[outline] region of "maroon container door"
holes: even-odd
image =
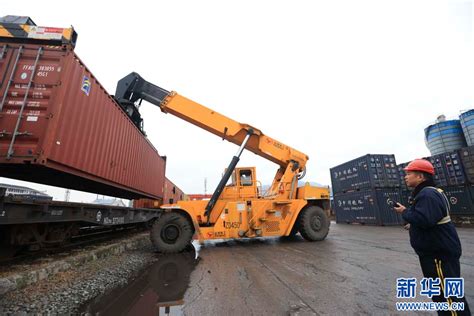
[[[5,159],[11,163],[28,161],[37,159],[43,151],[43,145],[49,123],[52,100],[54,96],[55,87],[60,84],[61,64],[63,51],[50,49],[46,51],[40,46],[22,46],[20,47],[10,47],[1,60],[0,72],[3,76],[0,91],[3,103],[0,120],[0,128],[3,132],[0,142],[0,152],[1,160]],[[29,97],[24,99],[27,92]],[[23,117],[19,117],[21,111]],[[12,135],[16,132],[15,138]]]

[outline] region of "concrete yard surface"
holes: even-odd
[[[409,244],[408,232],[401,227],[381,227],[339,224],[332,223],[330,233],[324,242],[306,242],[300,237],[293,240],[275,239],[266,239],[243,241],[231,241],[204,245],[199,252],[201,260],[192,274],[190,286],[184,297],[183,313],[191,315],[214,314],[270,315],[307,314],[328,314],[333,315],[350,313],[365,314],[396,314],[395,302],[403,300],[396,298],[396,279],[404,277],[415,277],[419,281],[423,277],[417,256]],[[464,253],[461,259],[462,276],[465,280],[465,291],[468,302],[474,305],[474,230],[467,228],[458,228]],[[411,301],[429,301],[427,297],[418,296]]]
[[[155,315],[165,313],[172,315],[359,315],[403,315],[414,314],[396,311],[396,301],[415,301],[430,302],[429,298],[419,295],[419,284],[416,299],[396,299],[397,278],[417,278],[418,283],[422,277],[418,258],[410,246],[408,232],[401,227],[381,227],[338,224],[332,223],[330,232],[326,240],[321,242],[308,242],[298,236],[292,239],[279,238],[206,242],[193,253],[173,255],[158,255],[155,263],[125,287],[107,295],[96,299],[81,310],[93,314],[98,312],[104,315]],[[462,276],[465,280],[465,291],[468,302],[474,305],[474,238],[473,229],[459,227],[458,232],[462,242],[464,255],[461,259]],[[429,315],[434,313],[418,312]]]

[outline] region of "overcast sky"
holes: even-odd
[[[115,93],[116,81],[134,70],[147,80],[166,89],[175,91],[240,122],[251,124],[270,136],[305,153],[310,157],[305,180],[330,185],[329,168],[365,154],[395,154],[398,163],[429,155],[424,142],[423,129],[443,113],[449,118],[457,118],[461,111],[474,107],[473,1],[354,1],[207,1],[40,1],[24,0],[20,1],[2,1],[0,8],[3,15],[28,15],[40,26],[66,27],[73,25],[79,35],[76,52],[111,95]],[[148,136],[161,155],[167,155],[167,176],[187,193],[203,193],[206,177],[208,194],[213,190],[238,147],[145,103],[141,110]],[[249,152],[244,152],[239,166],[257,166],[257,174],[262,183],[270,183],[278,166]],[[58,199],[64,198],[64,189],[28,184],[52,194]],[[89,201],[96,196],[73,191],[71,198],[75,201]],[[0,182],[21,183],[0,177]]]

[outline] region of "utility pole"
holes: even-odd
[[[67,202],[69,202],[70,198],[70,190],[68,189],[66,189],[65,194],[65,198],[63,199]]]
[[[204,195],[207,195],[207,178],[205,178],[204,181]]]

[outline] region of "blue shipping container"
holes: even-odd
[[[408,162],[405,163],[399,164],[398,163],[397,167],[399,174],[400,186],[401,190],[408,190],[408,188],[407,186],[404,178],[405,178],[406,173],[404,169],[410,163]]]
[[[450,202],[451,214],[456,215],[474,215],[474,186],[466,185],[468,186],[463,186],[441,187]],[[412,191],[405,190],[401,190],[400,194],[401,198],[400,203],[408,207]]]
[[[465,175],[461,160],[459,151],[454,151],[443,154],[443,158],[444,165],[446,172],[446,177],[448,186],[455,186],[464,185],[467,183],[467,179]]]
[[[395,188],[389,188],[387,189],[373,189],[339,194],[334,196],[334,207],[337,223],[356,223],[372,225],[399,225],[403,223],[401,216],[394,211],[392,206],[389,202],[392,200],[397,202],[401,201],[400,191]]]
[[[474,146],[468,146],[470,147],[463,148],[459,151],[459,155],[463,169],[464,173],[466,177],[466,182],[472,184],[474,184]]]
[[[385,187],[390,188],[394,187],[397,188],[400,186],[399,175],[394,155],[376,155],[368,154],[332,168],[330,169],[331,175],[332,189],[335,194],[364,189],[373,188],[381,188]]]
[[[465,175],[464,169],[462,165],[461,156],[459,151],[452,151],[441,154],[425,158],[431,162],[435,168],[435,173],[434,180],[437,186],[444,186],[442,187],[463,185],[467,183],[467,179]]]
[[[456,215],[467,215],[469,214],[474,215],[474,208],[472,196],[474,192],[473,186],[455,186],[453,187],[444,187],[442,188],[448,198],[449,202],[450,202],[451,214]]]
[[[436,185],[439,186],[448,186],[448,180],[446,166],[446,161],[444,158],[443,160],[444,154],[440,154],[442,155],[438,155],[430,157],[425,157],[422,159],[428,160],[433,166],[435,170],[435,174],[433,178]],[[404,178],[406,174],[404,168],[410,163],[408,162],[397,165],[399,173],[400,181],[400,188],[403,190],[410,190],[406,185]]]
[[[434,181],[437,186],[448,186],[447,178],[446,174],[445,163],[443,159],[443,155],[439,155],[435,155],[430,157],[423,158],[431,162],[434,167],[435,170]]]

